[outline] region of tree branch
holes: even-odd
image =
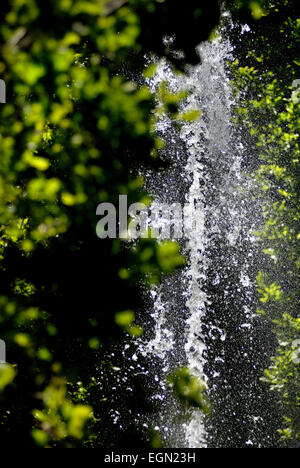
[[[104,12],[104,16],[108,16],[125,4],[128,3],[128,0],[111,0],[106,4]]]

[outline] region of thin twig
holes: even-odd
[[[107,3],[105,7],[104,16],[108,16],[125,4],[128,3],[128,0],[111,0],[111,1]]]

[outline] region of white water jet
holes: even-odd
[[[205,374],[207,333],[218,332],[222,344],[227,341],[227,332],[213,324],[208,332],[204,330],[204,323],[211,298],[207,293],[207,271],[212,269],[214,260],[208,253],[212,236],[224,240],[227,246],[235,247],[240,236],[244,235],[249,251],[245,253],[245,258],[252,256],[250,245],[254,242],[252,231],[257,220],[249,215],[252,207],[248,200],[249,187],[241,168],[245,149],[236,134],[236,130],[232,121],[232,109],[234,101],[226,60],[232,60],[233,49],[228,40],[218,37],[212,41],[203,44],[198,48],[201,61],[199,65],[189,69],[188,75],[175,75],[165,63],[160,64],[156,77],[151,84],[154,91],[161,82],[166,81],[173,92],[189,89],[190,93],[181,108],[182,113],[197,110],[200,115],[196,121],[183,123],[179,135],[185,146],[187,155],[186,164],[180,175],[182,181],[181,185],[184,196],[185,239],[182,245],[187,261],[187,266],[178,279],[165,279],[160,287],[152,291],[152,298],[154,302],[152,316],[155,321],[155,336],[147,343],[140,342],[140,351],[145,355],[152,355],[161,360],[163,364],[163,373],[160,377],[163,383],[170,372],[176,370],[176,365],[186,364],[192,374],[203,380],[209,381]],[[184,437],[177,436],[182,446],[192,448],[204,448],[208,445],[204,416],[200,410],[191,410],[191,419],[179,427],[171,427],[169,432],[184,433]],[[241,305],[242,315],[240,327],[251,332],[253,315],[248,306],[252,302],[251,289],[253,285],[248,273],[248,264],[246,260],[239,275],[237,291],[242,291],[247,300]],[[177,201],[170,192],[167,176],[162,184],[163,192],[154,186],[152,193],[157,204],[167,202],[173,203]],[[157,124],[157,129],[167,136],[171,126],[169,119],[165,117]],[[181,300],[185,304],[184,309],[176,304],[179,296],[175,297],[176,281],[182,283]],[[214,281],[210,283],[218,286],[227,273],[223,271],[216,271]],[[215,356],[215,362],[224,363],[223,354]],[[251,217],[250,228],[242,233],[243,228]],[[234,270],[236,266],[234,259],[228,267]],[[225,285],[224,297],[231,296]],[[174,411],[174,403],[170,402],[169,412]],[[246,190],[246,195],[241,195],[240,187]],[[170,419],[166,418],[165,424],[170,424]],[[219,373],[215,372],[213,377],[218,377]],[[178,322],[181,328],[178,334]],[[171,141],[171,145],[176,146],[175,142]],[[172,315],[176,310],[176,318]]]
[[[193,71],[188,79],[188,86],[193,90],[188,100],[186,110],[198,109],[202,116],[195,122],[184,125],[181,132],[181,137],[186,143],[189,155],[186,171],[192,182],[187,198],[186,216],[190,221],[191,225],[190,236],[187,241],[186,250],[189,261],[189,266],[185,273],[188,285],[187,298],[187,305],[190,315],[186,323],[186,339],[185,348],[188,366],[192,374],[201,379],[205,379],[204,364],[205,341],[202,328],[204,316],[206,312],[206,304],[209,299],[204,291],[204,285],[206,278],[206,264],[209,260],[205,254],[207,242],[205,223],[207,214],[211,214],[211,208],[207,211],[205,196],[207,182],[203,165],[203,157],[209,157],[214,164],[215,155],[221,152],[225,157],[231,137],[231,109],[232,101],[230,84],[226,74],[225,61],[229,56],[231,48],[229,43],[219,39],[198,48],[202,63]],[[186,438],[188,446],[192,448],[205,446],[205,432],[203,426],[203,416],[199,410],[194,410],[192,418],[186,429]],[[195,220],[195,207],[199,216]]]
[[[162,300],[161,294],[161,290],[163,286],[158,288],[151,291],[152,298],[154,299],[154,310],[151,316],[155,322],[155,337],[146,344],[145,349],[149,352],[155,354],[155,356],[165,361],[166,364],[165,369],[166,372],[169,369],[167,357],[168,353],[172,352],[175,343],[173,331],[168,328],[167,313],[170,304]]]

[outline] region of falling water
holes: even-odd
[[[179,184],[184,194],[184,215],[188,236],[184,245],[184,250],[188,260],[188,266],[180,278],[186,289],[181,293],[185,302],[186,314],[182,316],[174,303],[173,291],[177,289],[175,284],[171,285],[166,279],[158,290],[152,291],[154,302],[153,317],[155,321],[155,336],[146,344],[145,349],[164,361],[164,373],[170,372],[173,368],[174,357],[180,348],[181,358],[174,360],[177,367],[180,362],[187,364],[192,374],[202,379],[206,379],[204,370],[206,345],[203,333],[203,318],[206,312],[207,295],[205,289],[207,263],[209,260],[206,255],[206,218],[213,209],[208,210],[206,198],[208,180],[205,168],[205,160],[209,158],[211,165],[215,163],[214,159],[221,156],[224,160],[229,157],[231,170],[237,178],[240,164],[239,156],[227,154],[231,135],[231,110],[232,100],[230,84],[225,68],[225,60],[230,57],[231,49],[229,42],[219,39],[198,48],[202,64],[193,69],[185,79],[174,76],[168,67],[162,66],[158,74],[159,80],[166,79],[171,89],[175,92],[184,89],[191,91],[182,111],[199,110],[201,117],[193,123],[189,122],[182,126],[180,136],[185,145],[187,155],[184,169],[181,173],[182,179]],[[205,445],[205,432],[201,412],[195,410],[190,422],[183,425],[186,445],[190,447],[200,447]],[[157,181],[150,180],[150,191],[156,192],[156,202],[174,201],[169,184],[175,178],[171,168],[171,174],[163,174],[162,186],[169,192],[156,191]],[[171,316],[170,311],[180,316],[181,335],[177,344],[174,338],[174,317]],[[169,122],[164,119],[159,126],[171,146],[177,143],[168,136]],[[217,213],[214,213],[215,223],[213,229],[218,229]],[[229,184],[230,180],[222,180],[223,184]],[[173,172],[179,172],[176,163]],[[172,288],[172,296],[167,292]],[[232,237],[237,233],[231,232]],[[168,299],[163,298],[166,294]]]
[[[191,178],[190,190],[187,195],[186,218],[196,226],[191,226],[190,235],[187,241],[186,248],[189,260],[189,266],[185,273],[188,285],[187,300],[187,305],[190,315],[186,322],[186,339],[185,348],[188,366],[192,373],[199,378],[205,377],[204,364],[205,340],[203,336],[203,318],[206,312],[206,304],[208,299],[205,289],[207,263],[209,260],[206,256],[207,239],[206,234],[206,217],[210,214],[206,203],[206,193],[209,188],[205,172],[205,158],[209,157],[212,164],[215,164],[214,158],[222,155],[225,159],[231,136],[230,110],[232,102],[229,82],[225,70],[225,59],[229,57],[231,49],[229,43],[218,40],[204,45],[198,49],[203,63],[194,70],[188,80],[188,84],[193,92],[187,104],[187,109],[199,109],[202,118],[191,125],[187,124],[182,128],[181,137],[186,143],[189,155],[186,170],[187,176]],[[187,427],[186,436],[189,447],[201,446],[205,443],[203,425],[201,412],[195,411],[190,423]],[[237,165],[234,155],[231,164]],[[197,220],[192,218],[197,214]]]
[[[152,317],[155,323],[155,332],[151,339],[140,344],[141,354],[157,358],[162,362],[160,379],[162,393],[166,391],[165,378],[180,365],[187,365],[192,374],[207,381],[217,415],[208,424],[200,410],[193,410],[189,422],[174,423],[170,415],[180,411],[171,395],[165,396],[164,410],[161,415],[161,427],[170,432],[167,441],[170,446],[200,447],[212,446],[260,446],[269,443],[262,439],[268,411],[268,398],[259,381],[262,370],[267,363],[270,352],[263,336],[271,333],[258,326],[256,317],[255,274],[258,268],[259,250],[253,233],[261,221],[255,197],[255,183],[244,170],[247,148],[232,120],[234,101],[227,62],[233,60],[234,50],[227,39],[220,37],[199,47],[201,62],[184,77],[175,76],[166,64],[161,64],[152,86],[165,79],[174,92],[187,88],[191,91],[181,111],[199,110],[201,116],[195,121],[185,123],[178,134],[166,116],[160,121],[157,128],[166,141],[166,151],[172,163],[171,168],[156,175],[150,174],[147,179],[147,187],[157,203],[183,203],[187,234],[182,246],[187,259],[187,266],[184,271],[164,280],[161,286],[151,292],[153,303]],[[215,437],[213,432],[224,431]]]

